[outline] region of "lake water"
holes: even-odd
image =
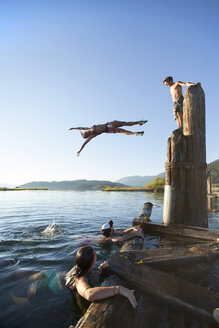
[[[100,227],[111,218],[116,229],[124,229],[130,227],[133,219],[138,216],[144,203],[149,201],[153,203],[152,221],[162,223],[163,201],[163,195],[138,192],[109,192],[91,191],[87,192],[65,191],[8,191],[0,193],[0,324],[0,328],[52,327],[54,328],[67,327],[79,317],[78,309],[74,306],[71,293],[67,290],[58,296],[42,293],[30,299],[27,298],[27,290],[30,283],[27,278],[32,273],[47,269],[55,269],[59,272],[69,271],[74,264],[75,254],[79,247],[86,245],[92,245],[97,253],[97,266],[109,257],[112,252],[119,251],[120,246],[100,243]],[[156,248],[161,241],[158,237],[146,236],[144,243],[144,248]],[[219,218],[215,213],[209,216],[209,227],[218,228]],[[47,233],[42,233],[52,222],[55,228]]]

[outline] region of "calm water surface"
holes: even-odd
[[[29,284],[27,277],[36,272],[47,269],[55,269],[59,272],[68,271],[74,264],[75,253],[79,247],[86,245],[92,245],[97,253],[97,266],[109,257],[110,253],[118,251],[120,247],[116,245],[105,245],[100,242],[100,229],[103,223],[113,218],[115,228],[122,229],[130,227],[134,217],[138,216],[143,204],[148,201],[154,204],[152,215],[152,221],[162,223],[163,199],[163,194],[148,194],[137,192],[105,192],[95,191],[89,192],[61,191],[9,191],[0,193],[0,321],[0,328],[52,327],[54,328],[67,327],[73,322],[73,318],[77,319],[80,315],[72,300],[72,294],[67,290],[57,296],[46,293],[27,299],[27,291]],[[156,248],[160,241],[158,237],[147,236],[144,243],[145,248]],[[209,227],[218,228],[219,216],[215,214],[209,216]],[[43,232],[51,223],[55,223],[55,228],[47,234]],[[219,273],[216,266],[216,271],[215,276]]]

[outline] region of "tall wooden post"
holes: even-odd
[[[185,93],[183,116],[183,130],[179,129],[172,132],[171,138],[168,138],[166,170],[166,180],[164,202],[163,222],[166,224],[180,224],[203,227],[208,227],[207,210],[206,172],[206,155],[205,132],[205,98],[204,93],[200,85],[188,87]]]

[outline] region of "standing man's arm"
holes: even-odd
[[[196,85],[200,84],[200,82],[194,83],[190,82],[186,82],[179,81],[175,82],[175,86],[179,85],[182,86],[189,86]]]

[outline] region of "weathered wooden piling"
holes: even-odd
[[[147,202],[146,204],[145,202],[141,210],[139,217],[140,219],[144,219],[147,218],[149,220],[152,213],[153,204],[151,202]]]
[[[207,205],[208,211],[212,211],[212,191],[211,180],[211,176],[209,172],[207,175]]]
[[[200,85],[196,85],[188,88],[185,93],[183,115],[183,130],[179,129],[172,132],[171,136],[168,140],[167,149],[166,176],[165,187],[163,223],[167,224],[179,224],[202,227],[208,227],[207,210],[206,172],[206,154],[205,131],[205,98],[204,93]]]

